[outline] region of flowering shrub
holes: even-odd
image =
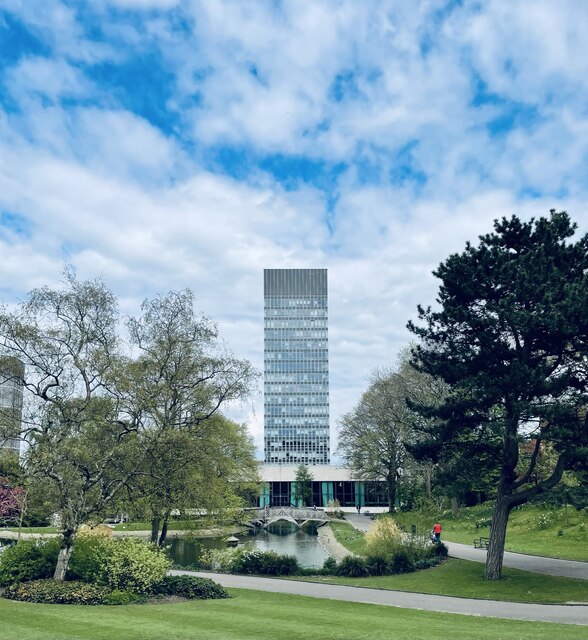
[[[22,508],[23,494],[22,488],[18,487],[12,487],[5,483],[5,479],[0,477],[0,518],[5,522],[12,520],[17,520]]]

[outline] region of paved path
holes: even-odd
[[[588,580],[588,562],[571,561],[509,552],[504,552],[503,566],[521,570],[555,576],[575,578]],[[448,547],[450,556],[462,559],[485,563],[487,553],[486,549],[476,549],[472,546],[450,542],[443,540],[444,544]],[[373,525],[373,521],[368,517],[362,515],[346,514],[346,518],[356,529],[366,532]]]
[[[580,605],[542,605],[479,600],[394,591],[325,584],[290,580],[227,574],[181,571],[171,571],[174,575],[185,574],[211,578],[225,587],[251,589],[351,602],[374,604],[421,610],[499,618],[583,625],[588,625],[588,606]]]

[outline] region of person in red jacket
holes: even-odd
[[[441,534],[442,528],[440,524],[441,523],[435,523],[433,528],[434,540],[437,543],[439,543],[441,538]]]

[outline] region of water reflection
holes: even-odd
[[[240,546],[295,556],[302,567],[321,567],[328,555],[318,541],[316,526],[307,526],[301,529],[290,523],[285,522],[272,525],[266,529],[258,531],[254,534],[237,536],[240,540]],[[170,555],[175,563],[182,566],[196,565],[203,549],[218,549],[227,548],[224,539],[215,538],[193,539],[183,539],[179,538],[170,541]]]

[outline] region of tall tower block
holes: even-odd
[[[264,447],[266,464],[290,465],[294,464],[319,465],[330,464],[329,433],[328,305],[327,269],[264,269]]]

